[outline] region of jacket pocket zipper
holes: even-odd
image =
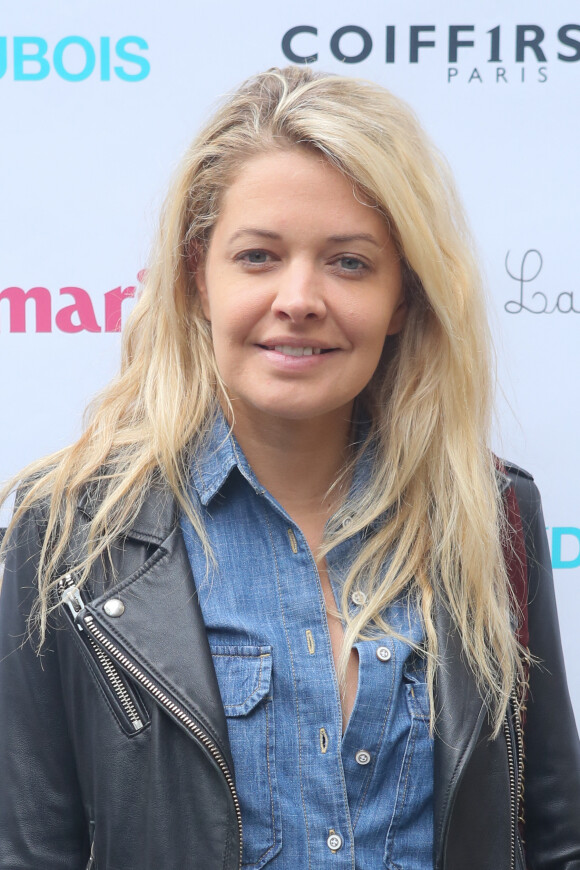
[[[509,713],[506,713],[503,726],[507,749],[508,765],[510,786],[510,870],[515,870],[515,829],[517,813],[516,812],[516,774],[513,743],[508,718]]]
[[[524,795],[524,764],[525,760],[524,756],[525,750],[520,701],[517,690],[514,688],[511,696],[513,708],[515,739],[515,753],[517,774],[516,789],[516,805],[515,838],[518,847],[522,863],[525,868],[524,842],[523,837],[525,818]]]
[[[190,732],[199,744],[211,755],[224,776],[233,801],[237,821],[239,842],[239,854],[238,867],[242,868],[242,854],[243,842],[242,821],[239,800],[231,772],[227,763],[221,752],[211,738],[193,719],[189,714],[173,701],[129,659],[119,650],[99,628],[92,615],[81,616],[77,610],[76,624],[86,630],[93,644],[104,650],[111,658],[116,660],[133,679],[143,688],[175,719]]]
[[[100,670],[111,690],[130,726],[135,731],[140,731],[145,724],[128,688],[113,661],[94,640],[92,636],[85,634],[86,641]],[[76,620],[77,616],[84,610],[85,606],[79,590],[74,581],[71,573],[67,573],[59,582],[58,589],[61,605],[66,605],[71,613],[73,624],[80,628],[80,624]]]
[[[95,870],[94,844],[95,832],[94,827],[95,829],[94,823],[90,822],[90,853],[88,861],[85,870]]]
[[[510,846],[510,870],[515,870],[516,862],[516,848],[519,844],[518,823],[523,809],[520,805],[523,797],[522,793],[521,766],[523,762],[523,736],[518,707],[517,695],[513,692],[511,696],[503,726],[507,749],[508,766],[510,783],[510,829],[511,833]],[[512,731],[509,720],[510,714],[514,723],[515,737]]]

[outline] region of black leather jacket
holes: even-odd
[[[236,870],[240,866],[241,827],[225,718],[200,609],[194,594],[189,562],[172,500],[159,491],[151,491],[130,534],[113,554],[115,580],[101,567],[95,569],[80,601],[74,590],[75,571],[94,504],[87,495],[79,505],[76,530],[69,563],[71,575],[60,591],[66,603],[53,614],[47,641],[39,658],[26,638],[26,615],[32,602],[36,562],[43,531],[43,516],[33,511],[18,527],[7,559],[0,608],[0,745],[2,772],[0,795],[0,869],[10,870]],[[434,867],[438,870],[522,870],[524,863],[514,813],[518,755],[511,718],[498,738],[490,741],[486,711],[460,653],[459,639],[442,607],[436,621],[441,654],[436,693],[439,712],[435,742],[434,801]],[[548,551],[539,498],[531,477],[510,467],[525,527],[528,553],[530,647],[543,665],[532,668],[525,738],[526,859],[529,870],[580,870],[580,748],[565,680]]]

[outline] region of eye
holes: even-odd
[[[248,265],[264,265],[268,263],[271,258],[270,254],[263,250],[257,249],[255,250],[246,251],[238,255],[237,259],[242,262]]]
[[[334,262],[343,272],[357,273],[361,273],[369,269],[367,264],[359,258],[352,255],[344,255]]]

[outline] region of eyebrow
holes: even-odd
[[[229,245],[242,236],[247,235],[252,235],[275,240],[279,240],[281,236],[274,232],[263,229],[251,227],[244,227],[233,233],[229,240]]]
[[[363,233],[356,233],[358,234],[334,235],[329,237],[328,241],[339,243],[346,243],[354,241],[366,241],[374,245],[379,248],[382,247],[378,242],[371,234]]]
[[[229,240],[229,244],[233,243],[239,238],[246,235],[250,235],[273,240],[281,240],[281,235],[275,232],[259,228],[251,227],[243,227],[233,233]],[[370,243],[378,248],[382,247],[376,239],[371,234],[365,233],[356,233],[354,234],[342,234],[329,236],[326,241],[340,244],[359,241],[365,241]]]

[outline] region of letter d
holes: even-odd
[[[46,40],[39,37],[14,37],[14,81],[35,81],[45,79],[49,74],[50,70],[50,66],[45,56],[48,48]],[[24,72],[24,63],[36,63],[39,69],[35,72]],[[37,51],[31,52],[25,51],[25,46],[35,46]]]
[[[554,568],[565,568],[570,569],[580,567],[580,529],[572,527],[554,527],[552,531],[552,564]],[[562,555],[562,537],[569,536],[575,537],[578,543],[578,553],[575,558],[563,560]]]
[[[5,75],[7,68],[7,37],[0,37],[0,79]]]

